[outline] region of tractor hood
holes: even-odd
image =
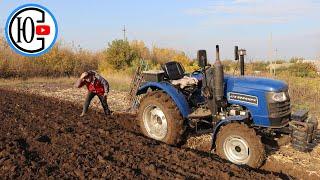
[[[288,89],[288,85],[283,81],[266,78],[257,77],[247,76],[235,76],[225,75],[225,81],[227,84],[227,86],[232,86],[258,90],[267,91],[278,92],[283,91]]]

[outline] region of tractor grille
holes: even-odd
[[[291,111],[290,100],[288,100],[284,102],[270,103],[268,107],[269,109],[270,126],[273,127],[278,127],[287,125],[290,119],[291,113]]]
[[[270,118],[275,118],[284,117],[290,115],[291,111],[290,100],[286,100],[288,101],[274,103],[270,103],[269,106],[269,114]]]

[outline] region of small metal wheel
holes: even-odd
[[[235,164],[241,165],[245,164],[254,168],[257,168],[261,166],[265,159],[265,150],[264,146],[261,141],[261,136],[257,135],[254,129],[247,126],[247,125],[239,123],[231,123],[221,127],[217,135],[216,144],[216,151],[219,156]]]
[[[160,140],[164,139],[167,133],[167,120],[164,113],[160,108],[155,105],[150,105],[144,109],[143,116],[143,120],[144,126],[147,132],[149,137],[154,138],[152,139]]]
[[[248,161],[250,157],[250,151],[248,143],[246,140],[239,136],[236,136],[232,135],[228,137],[227,137],[224,143],[223,144],[223,149],[226,156],[228,160],[236,164],[246,164]]]

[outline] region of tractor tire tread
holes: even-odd
[[[158,90],[149,92],[141,99],[138,114],[138,124],[143,134],[147,136],[147,134],[142,126],[143,122],[142,118],[143,110],[140,109],[141,106],[143,106],[147,99],[149,101],[154,101],[158,102],[164,106],[167,109],[165,110],[169,115],[171,117],[167,117],[168,121],[172,121],[172,127],[169,127],[169,123],[168,126],[168,130],[170,134],[170,136],[165,138],[163,141],[164,142],[171,145],[178,145],[182,143],[184,139],[183,136],[187,127],[184,124],[184,120],[178,108],[174,102],[169,95],[162,91]]]

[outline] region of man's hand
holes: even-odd
[[[81,74],[80,79],[84,79],[87,75],[88,77],[88,74],[89,73],[85,72]]]
[[[84,79],[88,74],[89,73],[85,72],[83,73],[82,73],[80,77],[75,84],[75,87],[80,88],[84,85],[83,81],[84,83]]]

